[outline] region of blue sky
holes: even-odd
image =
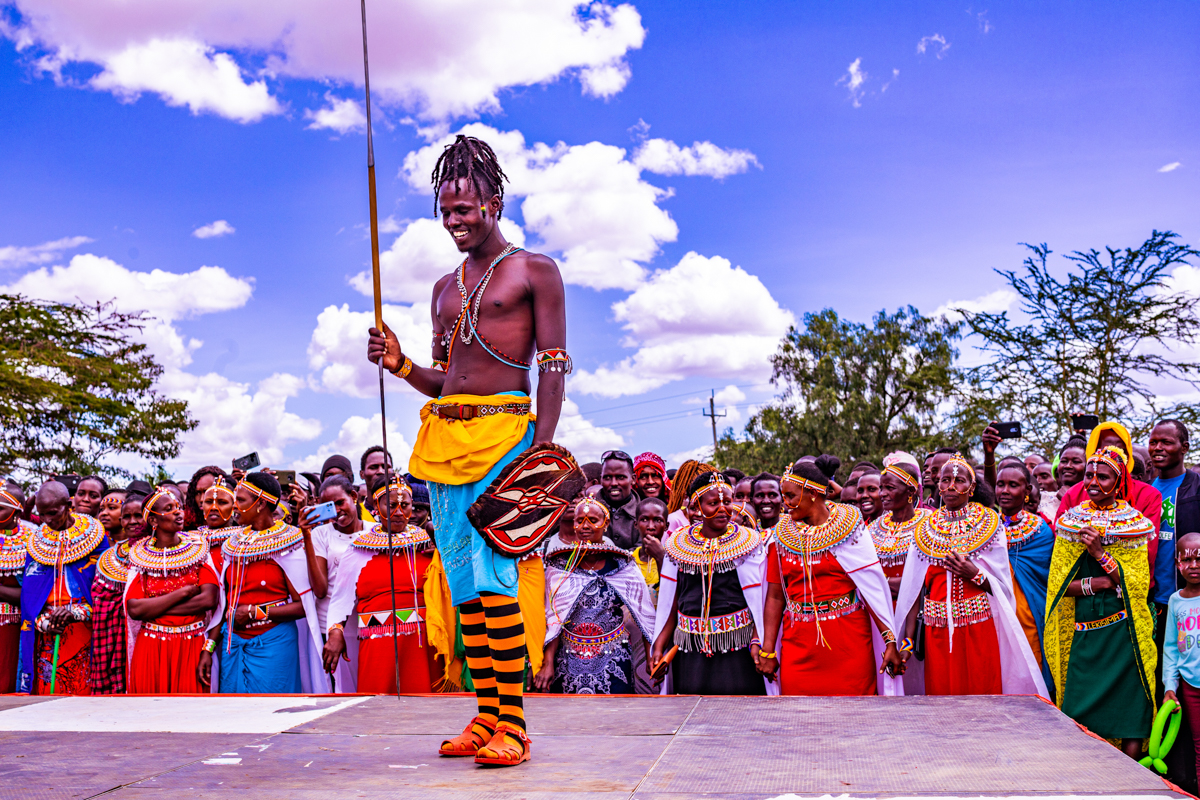
[[[568,278],[568,345],[577,365],[562,439],[587,457],[609,446],[679,457],[712,441],[697,401],[717,389],[739,429],[753,404],[770,399],[768,356],[789,322],[826,306],[857,320],[910,303],[927,313],[962,300],[1005,307],[995,269],[1020,265],[1020,242],[1047,242],[1055,250],[1139,244],[1154,227],[1199,242],[1200,7],[1187,3],[763,3],[667,2],[575,8],[569,0],[472,4],[375,1],[370,6],[381,217],[390,219],[382,246],[395,249],[390,313],[407,325],[415,356],[427,358],[427,299],[409,308],[432,273],[455,267],[431,221],[426,165],[446,134],[468,124],[505,141],[513,183],[506,216],[523,228],[529,246],[555,255]],[[56,299],[109,299],[150,310],[164,320],[148,340],[169,366],[163,390],[189,399],[201,425],[171,468],[180,474],[257,449],[278,465],[310,466],[331,451],[358,452],[377,437],[377,401],[366,391],[355,331],[371,301],[349,282],[369,264],[364,137],[356,122],[357,3],[264,2],[242,15],[238,3],[21,0],[0,5],[0,286]],[[388,396],[398,452],[414,439],[421,399],[392,382]],[[203,239],[192,232],[223,219],[235,232]]]

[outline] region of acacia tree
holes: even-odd
[[[164,370],[132,336],[141,331],[149,319],[145,314],[116,312],[110,304],[82,305],[45,302],[12,295],[0,295],[0,470],[44,477],[65,472],[131,477],[128,472],[105,461],[115,454],[132,454],[159,461],[178,456],[181,434],[196,427],[185,402],[161,397],[153,387]]]
[[[862,458],[879,462],[888,452],[899,449],[925,452],[955,439],[955,431],[942,431],[941,410],[957,391],[960,374],[954,366],[961,323],[924,317],[911,306],[890,315],[881,310],[868,325],[841,319],[832,308],[804,316],[804,330],[790,329],[772,359],[772,382],[783,388],[777,402],[754,414],[740,438],[729,429],[717,445],[716,462],[751,472],[768,469],[773,471],[804,454],[835,453],[846,465]]]
[[[1177,241],[1176,233],[1156,231],[1137,248],[1076,251],[1065,256],[1069,270],[1064,281],[1050,274],[1048,245],[1025,245],[1030,251],[1021,270],[996,270],[1020,297],[1020,310],[1027,321],[1018,325],[1006,313],[963,312],[968,329],[991,360],[967,373],[981,389],[963,402],[959,416],[978,421],[1003,417],[1022,421],[1024,438],[1047,455],[1069,435],[1071,413],[1094,413],[1102,419],[1120,419],[1136,438],[1147,434],[1156,419],[1173,416],[1192,424],[1200,420],[1196,404],[1164,402],[1161,396],[1171,382],[1184,391],[1200,388],[1200,364],[1177,357],[1178,349],[1195,344],[1200,331],[1196,297],[1178,290],[1171,275],[1177,267],[1189,264],[1200,252]]]

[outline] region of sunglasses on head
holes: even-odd
[[[629,454],[620,450],[610,450],[603,453],[601,457],[601,463],[610,460],[621,460],[633,464],[633,459]]]

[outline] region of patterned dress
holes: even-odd
[[[569,617],[563,622],[560,643],[555,659],[555,675],[550,692],[572,694],[627,694],[633,691],[633,670],[628,632],[625,627],[624,606],[619,593],[604,579],[621,568],[615,556],[608,556],[603,566],[596,570],[576,569],[576,573],[592,578],[581,591]]]
[[[122,541],[105,551],[100,557],[92,587],[93,603],[93,632],[91,673],[90,680],[93,694],[126,694],[127,634],[127,621],[123,600],[129,565],[130,541]]]

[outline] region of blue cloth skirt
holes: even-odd
[[[220,693],[249,694],[267,694],[300,693],[302,689],[298,646],[299,636],[296,621],[292,621],[278,625],[262,635],[248,639],[226,632],[229,648],[227,653],[223,643],[220,649]]]

